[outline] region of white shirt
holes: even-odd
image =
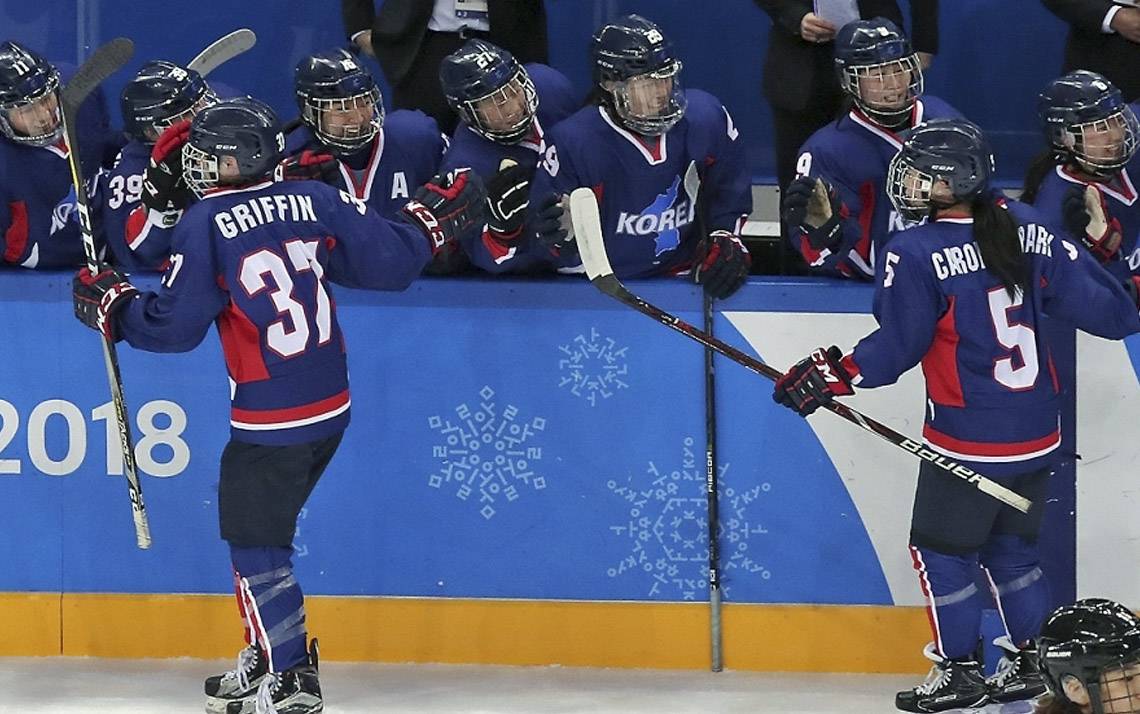
[[[457,33],[465,28],[467,29],[486,32],[490,30],[487,5],[487,0],[435,0],[432,15],[428,24],[428,29],[439,32],[450,32]]]

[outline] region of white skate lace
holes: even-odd
[[[1018,673],[1020,656],[1003,656],[999,662],[995,673],[986,682],[995,687],[1002,687]]]
[[[944,667],[939,665],[935,665],[928,674],[926,681],[915,688],[915,692],[920,695],[928,695],[943,687],[949,680],[951,675],[948,667]]]
[[[273,702],[273,697],[280,685],[281,679],[280,674],[275,672],[270,672],[262,681],[258,689],[256,694],[254,714],[278,714]]]
[[[247,647],[239,652],[236,668],[225,673],[222,678],[224,680],[230,680],[237,679],[239,690],[244,691],[250,688],[249,674],[256,664],[257,654],[256,650],[252,647]]]

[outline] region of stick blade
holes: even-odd
[[[606,253],[599,211],[596,196],[591,188],[581,187],[571,192],[569,200],[571,218],[580,257],[590,280],[594,281],[614,274]]]
[[[220,65],[249,50],[256,44],[256,34],[248,28],[240,28],[223,36],[201,51],[187,66],[204,77],[209,74]]]
[[[97,48],[61,91],[61,99],[65,107],[77,108],[100,84],[129,61],[134,51],[134,44],[128,37],[118,37]]]

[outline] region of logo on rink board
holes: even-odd
[[[439,471],[428,476],[428,485],[433,488],[453,490],[457,498],[475,505],[484,519],[490,520],[505,505],[516,501],[526,489],[541,490],[546,488],[546,482],[540,471],[543,447],[534,443],[546,426],[546,418],[536,417],[529,420],[521,418],[517,406],[497,404],[494,390],[485,385],[479,392],[479,400],[474,407],[464,403],[454,408],[455,418],[432,416],[428,418],[429,427],[438,432],[444,441],[433,446],[433,456],[440,461]]]
[[[680,459],[671,470],[664,470],[651,461],[643,474],[608,480],[606,488],[629,505],[627,521],[609,527],[613,536],[629,541],[630,553],[605,571],[610,578],[636,578],[645,583],[647,596],[654,599],[671,600],[699,600],[708,598],[708,529],[704,454],[689,436],[682,441]],[[721,464],[719,468],[720,487],[719,514],[720,564],[724,594],[730,597],[732,577],[746,573],[767,580],[772,574],[751,553],[763,553],[756,540],[769,532],[753,516],[751,505],[772,489],[766,481],[739,493],[723,481],[730,464]]]
[[[629,385],[624,379],[629,374],[626,360],[627,346],[620,346],[611,338],[602,336],[596,328],[591,327],[589,335],[580,334],[568,344],[558,347],[564,357],[559,360],[559,388],[568,388],[571,394],[584,399],[592,406],[597,406],[600,400],[608,399],[621,389],[627,389]]]

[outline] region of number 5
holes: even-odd
[[[1010,321],[1009,311],[1023,305],[1023,293],[1019,290],[1012,300],[1004,287],[992,290],[988,294],[989,307],[996,337],[1000,345],[1011,352],[1010,356],[998,359],[994,362],[993,376],[998,383],[1012,390],[1020,391],[1032,388],[1036,382],[1039,372],[1039,364],[1034,331],[1030,326]],[[1023,364],[1015,368],[1012,351],[1018,353]]]

